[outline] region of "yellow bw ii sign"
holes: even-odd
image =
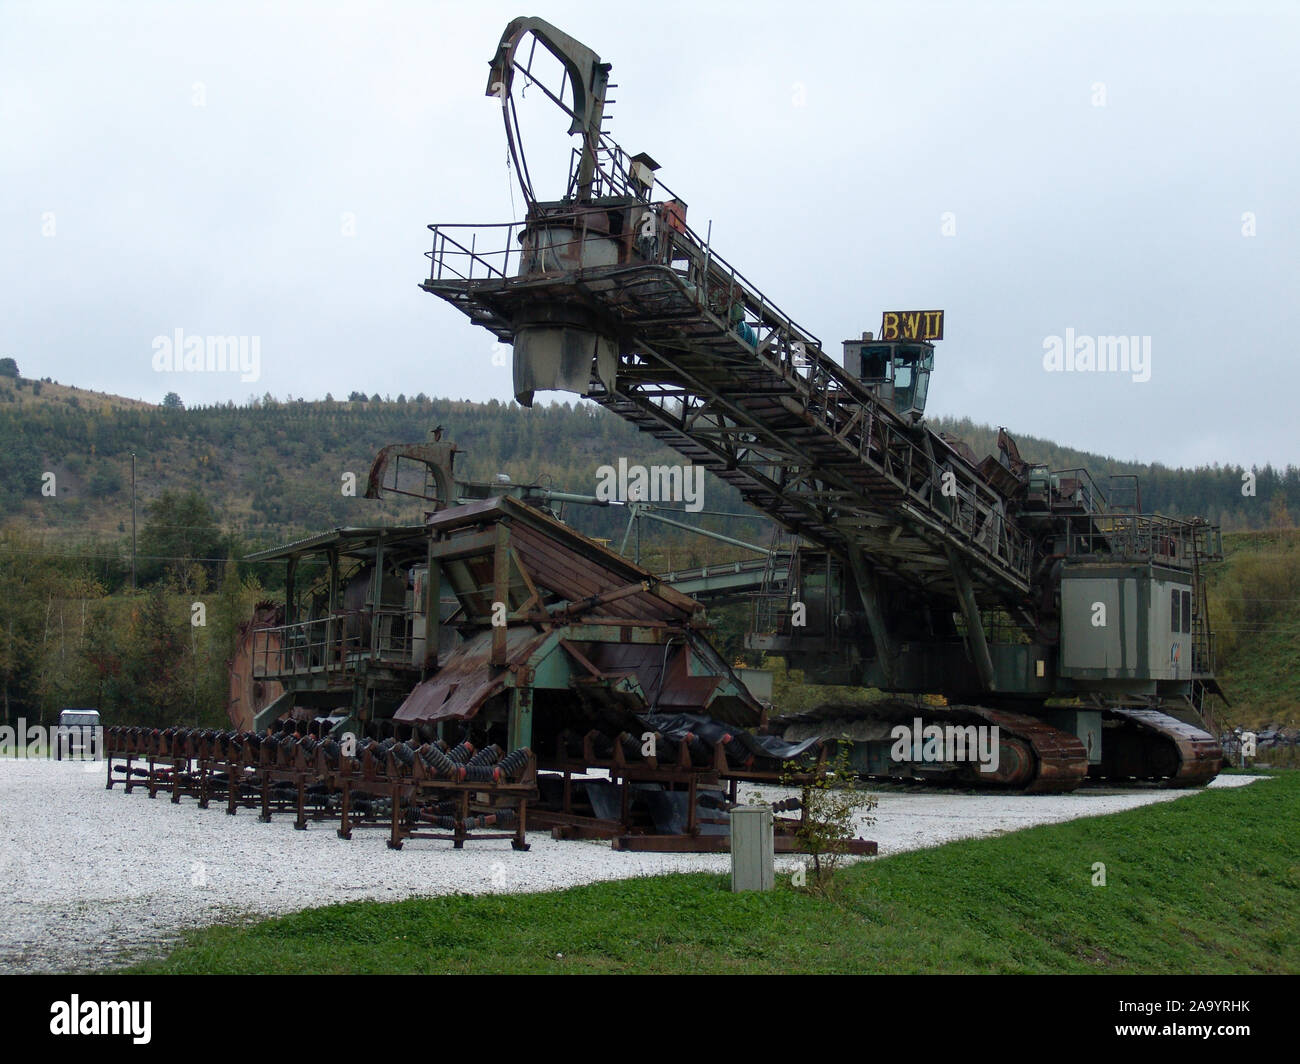
[[[929,310],[927,311],[883,312],[880,336],[880,340],[941,340],[943,336],[944,310]]]

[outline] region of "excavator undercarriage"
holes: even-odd
[[[1152,783],[1170,787],[1197,787],[1210,781],[1223,766],[1219,743],[1206,731],[1159,710],[1112,707],[1100,711],[1102,738],[1092,744],[1101,754],[1092,758],[1089,745],[1068,729],[1051,723],[1037,711],[955,704],[942,707],[907,699],[888,698],[867,704],[827,704],[812,711],[772,718],[768,729],[788,741],[824,737],[850,744],[852,765],[865,777],[884,780],[910,780],[963,787],[1021,791],[1030,794],[1071,792],[1087,779],[1117,784]],[[933,751],[927,749],[925,735],[934,734]],[[953,751],[952,735],[964,740]],[[981,742],[985,743],[985,756],[979,756]]]

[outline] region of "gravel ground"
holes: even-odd
[[[0,972],[76,971],[107,968],[165,950],[183,929],[356,899],[391,900],[420,895],[551,890],[594,881],[682,871],[728,871],[729,854],[618,854],[606,844],[553,841],[546,832],[530,833],[531,852],[514,853],[508,841],[486,841],[455,852],[447,842],[411,839],[401,852],[388,850],[383,830],[358,830],[350,843],[337,838],[333,823],[314,823],[307,832],[293,831],[291,812],[263,825],[251,809],[229,818],[216,802],[205,812],[190,798],[175,807],[164,794],[151,802],[144,792],[105,791],[103,767],[56,761],[0,759],[0,880],[7,885],[7,917],[0,926]],[[882,855],[1175,800],[1196,792],[1086,788],[1064,796],[958,794],[889,787],[880,789],[875,824],[860,833],[877,841]],[[1209,786],[1240,786],[1258,777],[1225,776]],[[778,870],[792,869],[795,858],[778,855]]]

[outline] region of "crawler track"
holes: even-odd
[[[1103,761],[1093,775],[1120,782],[1131,779],[1158,780],[1170,787],[1201,787],[1219,773],[1224,761],[1221,743],[1206,731],[1154,709],[1112,707],[1104,711],[1103,718],[1106,735],[1103,745]]]
[[[1073,791],[1088,775],[1087,749],[1077,737],[1030,716],[1005,710],[979,707],[963,707],[999,728],[1002,745],[1002,761],[1007,758],[1008,747],[1028,745],[1032,750],[1033,774],[1023,786],[1024,793],[1062,793]],[[1001,760],[995,777],[1003,775]],[[1021,779],[1006,781],[1014,785],[1021,784]]]
[[[854,742],[867,743],[880,752],[893,741],[885,738],[898,725],[912,727],[918,718],[923,727],[965,727],[971,725],[998,728],[998,758],[996,770],[987,772],[970,756],[949,762],[928,763],[894,759],[892,749],[886,772],[879,756],[868,757],[869,768],[856,761],[857,770],[867,777],[886,779],[913,779],[1028,793],[1064,793],[1074,790],[1088,775],[1087,751],[1080,739],[1033,716],[1004,709],[969,705],[929,706],[905,700],[889,699],[872,703],[828,706],[774,723],[787,728],[786,740],[804,738],[806,732],[834,737],[842,735]]]

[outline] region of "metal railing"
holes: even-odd
[[[429,281],[456,280],[461,281],[503,279],[511,277],[511,258],[513,254],[517,271],[522,249],[519,245],[518,234],[524,227],[524,222],[478,224],[462,223],[428,225],[433,237],[433,247],[425,256],[431,260]]]
[[[794,386],[804,411],[821,425],[828,441],[854,450],[860,460],[880,471],[907,494],[915,519],[945,533],[976,558],[985,559],[1026,586],[1031,562],[1030,538],[1004,516],[1000,495],[963,467],[939,463],[919,446],[910,428],[855,377],[823,352],[820,341],[781,310],[685,223],[667,224],[662,203],[646,203],[646,208],[657,213],[653,244],[639,244],[637,259],[622,267],[668,266],[678,290],[733,341],[749,351],[765,368]],[[555,252],[555,261],[523,262],[526,247],[511,248],[525,223],[502,223],[496,226],[432,225],[431,281],[508,280],[512,254],[525,277],[582,270],[580,253],[561,264],[562,250],[587,242],[589,205],[576,203],[570,208],[546,211],[536,220],[559,229],[569,215],[575,237],[532,249],[535,257]],[[478,235],[486,231],[505,236],[506,247],[484,251]]]
[[[687,227],[684,233],[673,230],[662,254],[671,260],[678,250],[689,263],[686,281],[696,288],[698,305],[733,325],[732,333],[775,372],[801,389],[805,409],[834,438],[855,449],[860,459],[880,469],[937,523],[968,542],[979,553],[986,553],[1026,581],[1032,556],[1029,536],[1007,521],[996,493],[963,470],[939,462],[919,448],[898,417],[849,372],[823,352],[819,339],[793,321]],[[711,289],[734,300],[721,315],[710,303]],[[746,331],[737,330],[729,308],[739,300]]]
[[[1052,492],[1063,497],[1050,503],[1053,510],[1065,509],[1071,503],[1080,503],[1086,513],[1106,513],[1110,508],[1108,499],[1098,486],[1087,469],[1080,467],[1050,471]],[[1077,486],[1068,498],[1064,497],[1061,485],[1067,480],[1074,480]]]
[[[253,632],[253,676],[268,677],[347,672],[364,662],[378,662],[399,665],[411,665],[414,646],[413,625],[416,611],[394,608],[345,611],[288,625],[259,629]]]
[[[1067,530],[1067,556],[1090,555],[1115,560],[1162,561],[1182,567],[1192,567],[1198,556],[1193,546],[1199,546],[1198,534],[1203,536],[1206,526],[1155,514],[1098,513],[1070,521]],[[1199,552],[1199,560],[1206,560],[1205,552]]]

